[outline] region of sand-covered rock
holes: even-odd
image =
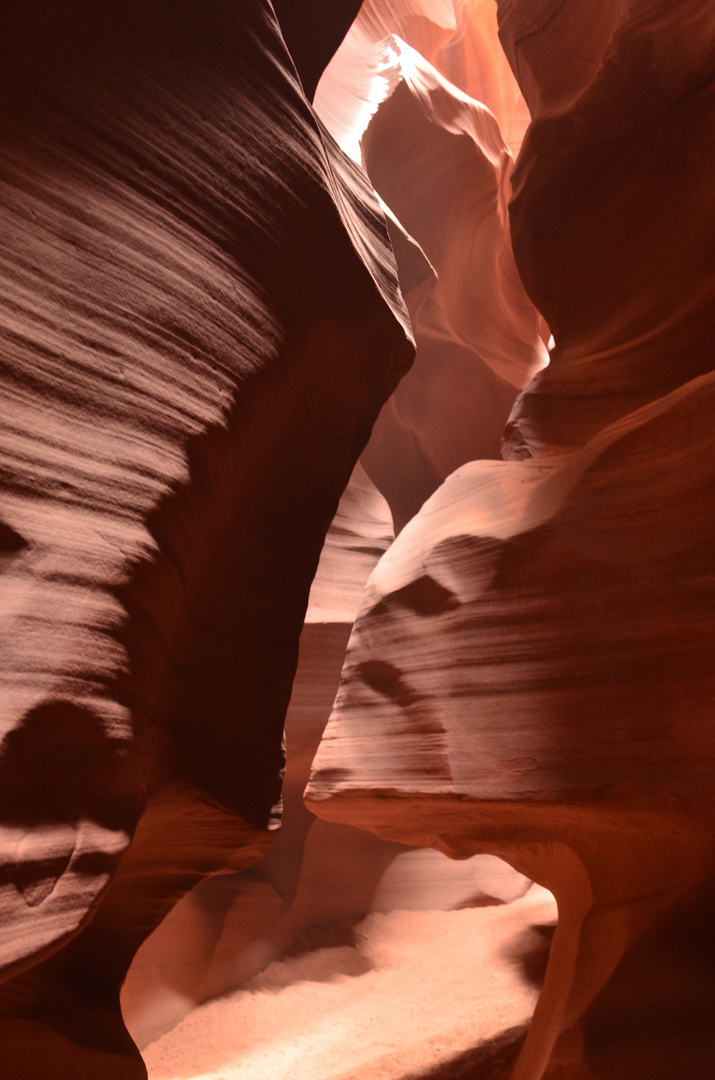
[[[469,1080],[476,1075],[505,1079],[519,1049],[536,1000],[543,971],[543,955],[555,923],[557,906],[546,890],[534,889],[514,904],[450,911],[395,911],[367,916],[358,926],[353,940],[318,935],[305,939],[292,955],[273,963],[245,989],[206,1004],[145,1051],[150,1080],[200,1076],[206,1080],[269,1080],[289,1074],[299,1080],[414,1080]]]
[[[140,1049],[165,1034],[198,1004],[246,985],[269,964],[276,963],[304,937],[327,932],[344,936],[371,911],[414,910],[446,910],[511,901],[525,893],[530,881],[499,859],[484,854],[456,863],[433,849],[416,849],[380,838],[354,827],[317,820],[302,802],[312,763],[337,692],[347,644],[369,574],[393,540],[389,508],[358,464],[343,496],[325,542],[311,592],[300,642],[299,660],[286,719],[287,759],[282,794],[282,828],[268,852],[242,873],[220,875],[204,881],[182,899],[138,951],[122,990],[122,1011],[130,1032]]]
[[[268,852],[249,870],[205,880],[179,902],[137,954],[122,991],[122,1010],[133,1037],[141,1048],[167,1030],[200,1002],[243,985],[269,962],[282,954],[310,921],[310,913],[304,910],[300,924],[287,914],[298,890],[306,838],[315,818],[304,806],[302,797],[311,765],[337,692],[346,646],[367,578],[393,539],[389,508],[358,464],[342,497],[324,545],[310,595],[300,642],[299,659],[286,719],[287,759],[282,791],[282,827]],[[329,898],[312,901],[322,916]],[[329,879],[323,883],[331,892]]]

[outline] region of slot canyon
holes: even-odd
[[[715,1073],[715,461],[715,4],[706,0],[246,0],[5,0],[0,18],[0,1080],[711,1080]]]

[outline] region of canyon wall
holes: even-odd
[[[412,360],[411,335],[382,213],[363,173],[343,156],[311,110],[269,3],[92,3],[76,0],[62,8],[39,0],[0,16],[3,402],[2,579],[3,742],[0,763],[0,821],[2,825],[0,1042],[3,1076],[142,1077],[146,1069],[120,1018],[119,988],[136,949],[182,894],[207,875],[240,868],[266,850],[279,822],[284,727],[309,590],[329,523],[380,407]]]
[[[715,1005],[711,942],[713,866],[713,615],[712,538],[714,532],[712,339],[715,331],[712,176],[715,90],[715,18],[705,2],[604,4],[499,2],[500,39],[533,116],[511,178],[510,219],[514,253],[522,282],[554,335],[549,362],[518,395],[504,434],[504,461],[475,461],[458,468],[412,518],[371,576],[350,642],[338,697],[317,756],[307,797],[311,810],[329,820],[349,821],[400,842],[431,845],[457,858],[491,850],[554,892],[560,920],[541,998],[511,1080],[708,1077],[711,1070]],[[381,145],[401,145],[408,123],[402,101],[381,133]]]
[[[433,877],[441,905],[483,893],[509,899],[534,878],[557,896],[560,919],[539,1004],[510,1080],[710,1080],[715,1004],[712,958],[713,817],[713,285],[715,17],[707,0],[372,0],[220,2],[33,0],[0,16],[0,252],[3,426],[0,435],[0,693],[0,1077],[139,1080],[146,1073],[137,1048],[197,1002],[242,982],[317,922],[411,902]],[[299,795],[317,747],[305,809]]]

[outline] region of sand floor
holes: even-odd
[[[515,903],[448,911],[399,911],[370,915],[353,930],[353,945],[314,935],[309,950],[272,964],[245,988],[195,1009],[173,1030],[143,1050],[151,1080],[356,1080],[404,1080],[416,1076],[443,1075],[438,1068],[480,1044],[528,1022],[534,1008],[556,914],[555,900],[545,889],[535,886]]]

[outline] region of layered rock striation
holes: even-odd
[[[3,679],[0,818],[2,828],[0,1041],[4,1076],[141,1077],[145,1069],[120,1020],[118,989],[137,948],[182,893],[206,875],[241,867],[265,850],[277,821],[283,765],[283,730],[308,594],[327,528],[379,408],[411,361],[409,320],[400,295],[383,216],[363,174],[346,159],[308,106],[270,4],[90,4],[76,0],[62,8],[41,0],[0,16],[3,402],[1,620]]]
[[[713,461],[713,290],[711,168],[715,26],[705,3],[559,4],[524,2],[499,3],[500,37],[533,115],[513,176],[510,214],[516,262],[527,291],[556,338],[551,360],[519,396],[505,433],[506,461],[477,461],[458,469],[411,520],[373,574],[349,645],[340,692],[315,762],[307,797],[310,809],[329,820],[352,822],[390,839],[435,847],[459,859],[484,850],[501,856],[556,894],[560,917],[542,995],[511,1080],[709,1077],[715,996],[710,953],[713,865],[712,610]]]
[[[595,1076],[673,1076],[680,1060],[694,1077],[708,1075],[715,990],[706,955],[692,953],[695,938],[706,937],[712,872],[713,675],[712,579],[708,569],[713,526],[711,434],[715,380],[707,375],[605,429],[573,457],[504,463],[476,462],[456,472],[407,527],[374,572],[349,646],[339,697],[315,762],[307,800],[312,811],[331,820],[350,821],[388,838],[436,848],[460,859],[485,850],[502,857],[555,893],[560,920],[542,997],[515,1078],[542,1077],[560,1032],[569,1030],[554,1059],[574,1077],[586,1058]],[[646,1036],[639,1018],[644,1011],[652,1020]],[[641,1044],[658,1030],[652,1053]]]
[[[358,4],[305,1],[324,29],[310,36],[286,0],[196,4],[34,0],[0,16],[0,251],[3,429],[0,438],[0,662],[3,666],[0,759],[0,1076],[134,1080],[146,1072],[121,1017],[118,993],[134,954],[182,895],[203,880],[163,929],[199,928],[189,972],[167,987],[186,1004],[244,979],[319,918],[396,904],[435,870],[431,855],[399,846],[431,847],[456,859],[500,856],[556,894],[560,916],[542,994],[511,1080],[709,1080],[712,1071],[713,697],[713,155],[715,24],[707,0],[499,0],[496,6],[483,0],[368,0],[315,97],[319,119],[307,101]],[[308,606],[324,536],[379,412],[413,357],[408,308],[419,348],[415,368],[383,412],[363,461],[403,529],[367,582],[332,717],[316,756],[305,814],[295,805],[307,762],[316,746],[365,574],[388,543],[383,504],[363,476],[349,492]],[[250,876],[237,873],[267,850],[278,823],[284,762],[283,723],[292,696],[295,727],[284,799],[294,809],[283,845]]]

